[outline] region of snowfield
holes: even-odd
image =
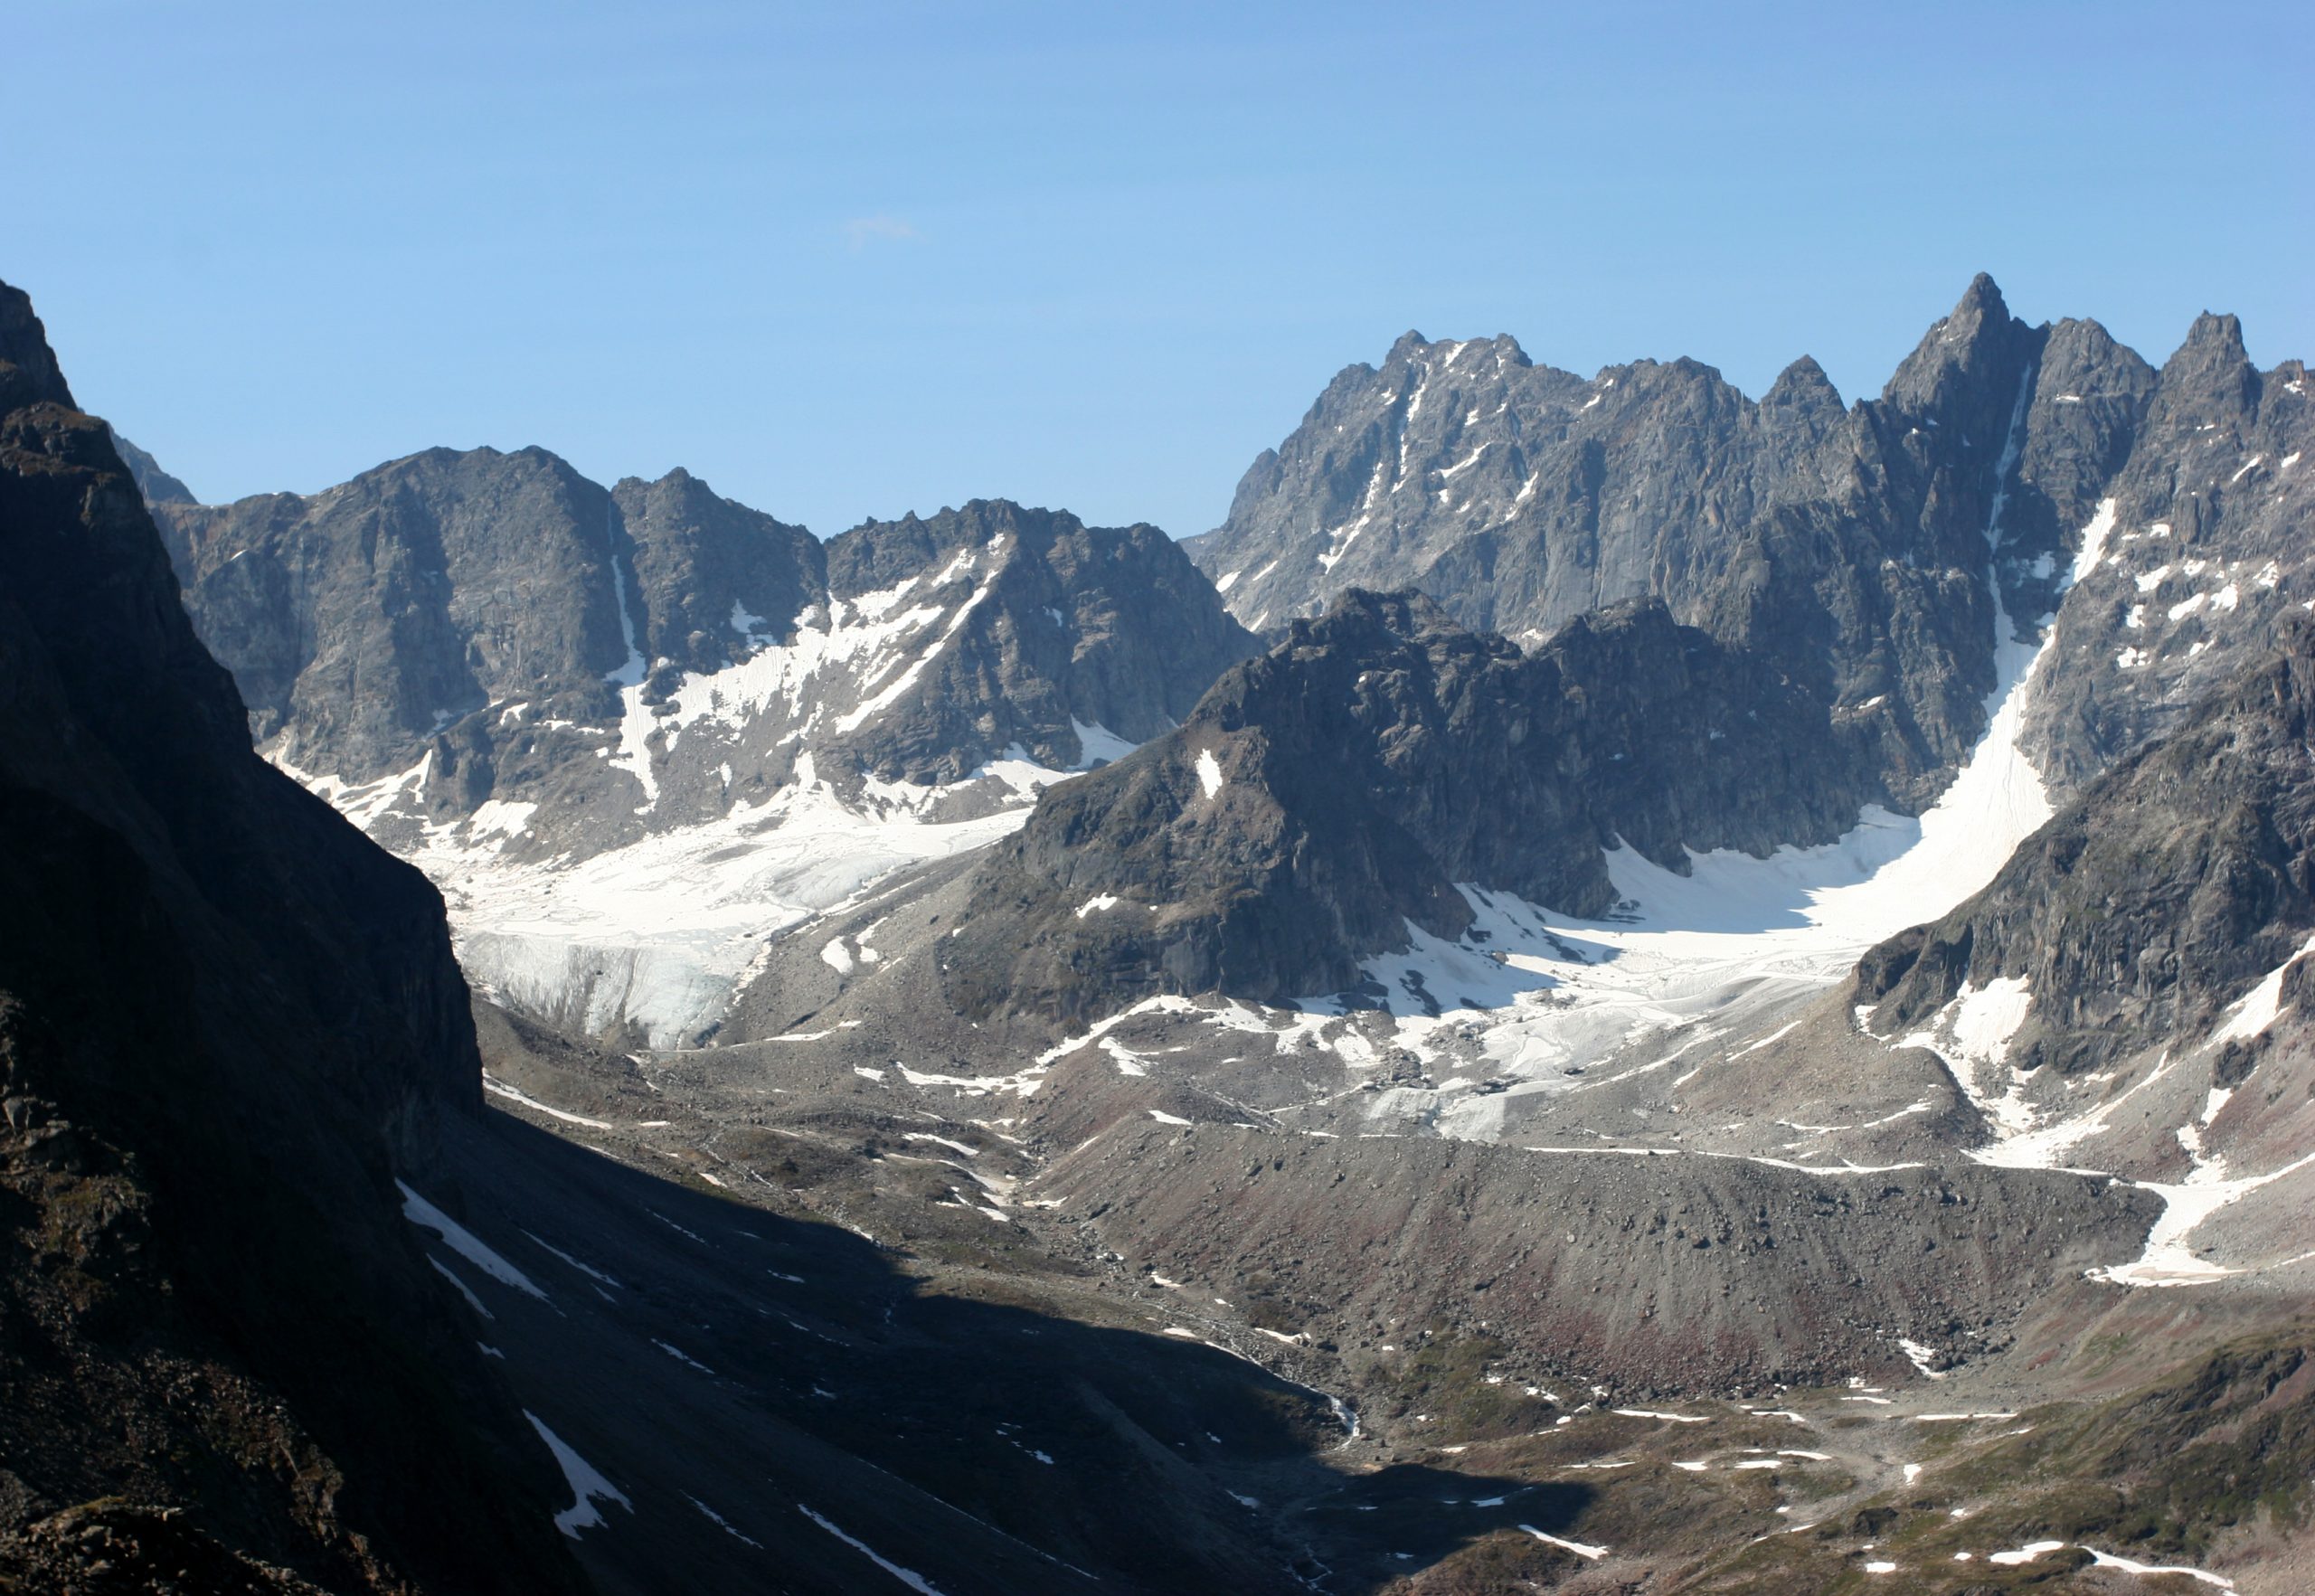
[[[487,802],[462,823],[418,822],[415,845],[400,849],[444,894],[462,968],[487,996],[581,1032],[599,1034],[625,1021],[657,1048],[688,1044],[716,1022],[769,940],[813,917],[851,903],[894,872],[978,848],[1020,827],[1041,789],[1081,772],[1040,766],[1017,748],[943,788],[867,779],[858,799],[847,802],[803,754],[794,779],[761,805],[737,801],[713,820],[673,827],[585,858],[509,859],[506,844],[525,827],[536,805]],[[422,791],[430,771],[431,751],[408,772],[357,789],[275,762],[368,831]],[[928,818],[943,796],[971,786],[998,792],[1004,807],[977,818],[942,823]],[[1086,765],[1116,760],[1137,746],[1097,725],[1076,724]],[[856,955],[836,945],[823,955],[846,973]]]
[[[1028,813],[1025,804],[974,820],[934,825],[908,813],[878,816],[845,805],[826,784],[815,780],[786,788],[762,806],[736,805],[719,820],[668,831],[578,862],[516,863],[443,828],[430,828],[413,860],[444,892],[462,965],[471,979],[495,997],[596,1034],[624,1019],[645,1032],[652,1046],[681,1046],[718,1018],[769,938],[857,897],[894,871],[980,846],[1017,828]],[[1067,772],[1040,771],[1049,780],[1063,779]]]

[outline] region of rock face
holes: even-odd
[[[629,656],[619,596],[630,588],[631,552],[610,496],[543,451],[430,451],[389,465],[313,498],[269,495],[221,508],[163,504],[158,510],[197,629],[242,688],[255,737],[292,765],[360,785],[413,765],[435,736],[496,703],[523,702],[543,719],[615,719],[617,690],[608,680]]]
[[[1351,591],[1318,621],[1295,621],[1284,643],[1225,675],[1181,729],[1108,770],[1052,791],[1022,832],[994,848],[974,887],[977,908],[943,956],[951,996],[976,1016],[1006,1007],[1071,1020],[1156,992],[1222,992],[1267,1002],[1337,991],[1356,983],[1357,955],[1403,945],[1411,934],[1459,939],[1474,919],[1460,883],[1477,883],[1588,917],[1616,905],[1602,854],[1620,843],[1670,868],[1685,868],[1684,847],[1768,850],[1785,841],[1827,841],[1852,824],[1861,805],[1885,796],[1872,770],[1870,738],[1767,661],[1677,623],[1656,600],[1618,606],[1578,620],[1534,654],[1465,630],[1427,599]]]
[[[400,1215],[390,1157],[421,1157],[429,1121],[477,1110],[478,1067],[466,996],[433,891],[250,752],[242,701],[187,623],[163,546],[103,423],[79,412],[24,294],[0,284],[0,1585],[59,1590],[110,1571],[125,1588],[199,1568],[207,1588],[564,1590],[577,1580],[551,1529],[553,1465],[481,1362]]]
[[[2285,579],[2298,572],[2275,535],[2294,500],[2282,461],[2299,445],[2303,370],[2294,362],[2263,376],[2248,367],[2230,318],[2206,317],[2160,373],[2087,320],[2030,327],[2009,314],[1992,281],[1981,275],[1874,399],[1846,410],[1813,361],[1799,361],[1756,402],[1692,361],[1610,367],[1592,382],[1533,364],[1509,338],[1459,343],[1403,337],[1379,369],[1355,364],[1335,379],[1294,434],[1249,468],[1224,525],[1191,543],[1236,614],[1260,631],[1314,612],[1349,587],[1420,588],[1467,624],[1535,644],[1579,614],[1622,600],[1654,594],[1681,620],[1772,656],[1836,704],[1866,708],[1883,721],[1881,761],[1895,792],[1914,804],[1931,796],[1984,725],[1998,611],[2029,633],[2064,586],[2064,568],[2108,496],[2131,527],[2166,519],[2232,559],[2277,557]],[[2034,733],[2055,774],[2077,782],[2161,719],[2114,701],[2178,703],[2165,666],[2160,691],[2068,685]]]
[[[1870,953],[1859,967],[1857,1000],[1874,1005],[1871,1027],[1882,1036],[1916,1032],[1970,994],[2014,995],[2017,1002],[2000,1048],[2015,1069],[2074,1076],[2172,1039],[2200,1042],[2231,1005],[2273,971],[2277,987],[2263,1000],[2266,1018],[2312,991],[2308,967],[2293,962],[2315,926],[2315,625],[2301,615],[2283,627],[2283,647],[2196,708],[2186,728],[2121,760],[2018,849],[1991,884],[1940,921],[1909,930]],[[2255,1015],[2240,1028],[2247,1043],[2265,1029]]]
[[[2113,508],[2092,518],[2103,531],[2099,558],[2080,572],[2061,609],[2056,648],[2045,666],[2027,720],[2027,745],[2060,790],[2074,790],[2149,740],[2189,726],[2194,705],[2250,670],[2283,641],[2315,591],[2315,406],[2303,362],[2291,360],[2263,374],[2249,364],[2235,317],[2204,315],[2149,388],[2128,458],[2096,493]],[[2063,389],[2051,406],[2065,418],[2092,401],[2067,401]],[[2069,373],[2045,378],[2044,389],[2082,381]]]
[[[1977,749],[1989,761],[1964,806],[2021,836],[2113,761],[2180,725],[2197,694],[2250,668],[2315,594],[2301,457],[2311,429],[2301,366],[2254,371],[2231,319],[2206,316],[2160,373],[2085,321],[2027,328],[1981,276],[1874,400],[1844,412],[1813,365],[1796,366],[1756,405],[1693,364],[1620,368],[1591,384],[1529,365],[1513,345],[1399,345],[1381,373],[1356,367],[1337,380],[1287,448],[1250,472],[1229,524],[1197,547],[1235,610],[1276,633],[1281,590],[1299,598],[1274,654],[1227,678],[1181,734],[1102,778],[1055,794],[981,872],[976,916],[945,961],[963,1007],[1078,1019],[1165,991],[1287,1000],[1349,987],[1359,958],[1463,936],[1474,916],[1463,883],[1586,918],[1615,906],[1602,850],[1621,839],[1651,863],[1685,874],[1684,851],[1826,843],[1873,804],[1919,813]],[[1370,571],[1419,585],[1426,598],[1385,611],[1353,583]],[[1509,643],[1449,636],[1446,619],[1517,628],[1535,671]],[[1338,607],[1315,624],[1299,618],[1302,599],[1335,592]]]
[[[196,627],[242,685],[260,746],[365,815],[385,841],[408,845],[412,825],[458,826],[487,803],[541,805],[536,828],[517,828],[516,853],[582,855],[726,813],[796,781],[823,781],[856,801],[866,785],[951,788],[1008,759],[1054,770],[1085,765],[1169,728],[1222,670],[1253,648],[1176,545],[1153,528],[1092,529],[1064,515],[993,502],[854,529],[829,543],[715,495],[686,472],[603,490],[545,451],[428,451],[313,497],[272,495],[222,507],[159,505]]]

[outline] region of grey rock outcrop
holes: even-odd
[[[608,680],[629,657],[619,597],[631,584],[632,551],[610,495],[544,451],[433,450],[392,463],[317,496],[267,495],[220,507],[162,505],[158,514],[198,631],[234,675],[250,707],[252,735],[292,766],[360,785],[410,767],[437,736],[497,704],[525,703],[541,720],[615,720],[618,694]]]
[[[2084,497],[2112,501],[2097,561],[2074,581],[2060,609],[2055,643],[2029,698],[2026,744],[2059,790],[2073,792],[2149,740],[2189,727],[2196,704],[2248,672],[2289,638],[2315,591],[2315,406],[2303,362],[2290,360],[2263,373],[2249,363],[2235,317],[2205,315],[2147,387],[2129,456],[2094,489],[2085,480],[2066,515],[2084,525],[2095,516]],[[2055,379],[2044,381],[2061,415],[2078,408]]]
[[[162,468],[156,459],[116,431],[109,434],[117,452],[147,505],[164,503],[194,503],[196,497],[185,484]]]

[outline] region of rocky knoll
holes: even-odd
[[[1113,767],[1048,793],[1023,831],[995,846],[974,883],[974,907],[942,952],[949,994],[969,1015],[1012,1011],[1079,1019],[1155,992],[1222,991],[1266,1002],[1337,991],[1356,983],[1358,956],[1406,945],[1410,935],[1459,938],[1474,915],[1458,884],[1475,882],[1580,915],[1607,913],[1616,902],[1602,855],[1620,840],[1669,868],[1686,869],[1684,847],[1767,850],[1786,840],[1831,838],[1881,791],[1859,731],[1764,660],[1676,623],[1660,601],[1629,604],[1581,619],[1534,654],[1465,630],[1425,598],[1352,592],[1319,620],[1294,622],[1284,643],[1225,675],[1180,729]]]
[[[80,1589],[562,1591],[578,1582],[550,1522],[558,1486],[552,1460],[491,1374],[402,1218],[391,1159],[423,1160],[430,1121],[477,1110],[478,1071],[466,996],[432,890],[253,754],[234,684],[194,639],[158,535],[104,424],[79,411],[24,294],[0,285],[0,1588]]]
[[[2160,373],[2086,319],[2028,327],[1981,275],[1874,398],[1846,409],[1814,362],[1800,360],[1756,402],[1694,361],[1611,366],[1591,381],[1531,363],[1512,340],[1397,343],[1381,367],[1347,367],[1291,436],[1249,468],[1224,525],[1191,544],[1238,616],[1262,630],[1314,612],[1350,587],[1422,589],[1466,624],[1538,643],[1576,615],[1630,597],[1660,596],[1679,619],[1781,660],[1789,672],[1876,727],[1891,789],[1912,807],[1933,794],[1984,724],[1999,611],[2029,635],[2065,587],[2068,560],[2111,496],[2127,529],[2206,544],[2182,556],[2240,573],[2246,601],[2267,559],[2279,563],[2237,624],[2221,627],[2213,609],[2185,624],[2126,627],[2128,575],[2150,573],[2159,558],[2093,584],[2100,652],[2057,663],[2029,742],[2052,776],[2070,784],[2088,777],[2222,674],[2258,650],[2267,594],[2299,587],[2305,488],[2291,475],[2304,427],[2304,369],[2295,361],[2263,375],[2248,365],[2232,317],[2206,317]],[[2153,668],[2118,683],[2116,657],[2135,644]],[[2158,616],[2189,598],[2179,559]]]

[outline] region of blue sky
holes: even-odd
[[[213,500],[279,487],[310,491],[430,444],[549,447],[601,481],[686,466],[723,492],[817,530],[999,494],[1188,534],[1218,523],[1244,466],[1290,430],[1331,374],[1413,326],[1434,337],[1514,333],[1535,358],[1588,373],[1614,360],[1694,354],[1755,393],[1794,355],[1815,354],[1847,397],[1869,393],[1981,268],[2028,318],[2089,314],[2159,361],[2203,307],[2237,311],[2259,362],[2315,354],[2315,234],[2303,86],[2315,60],[2315,8],[2302,5],[479,5],[0,4],[11,59],[0,276],[33,292],[79,395]]]

